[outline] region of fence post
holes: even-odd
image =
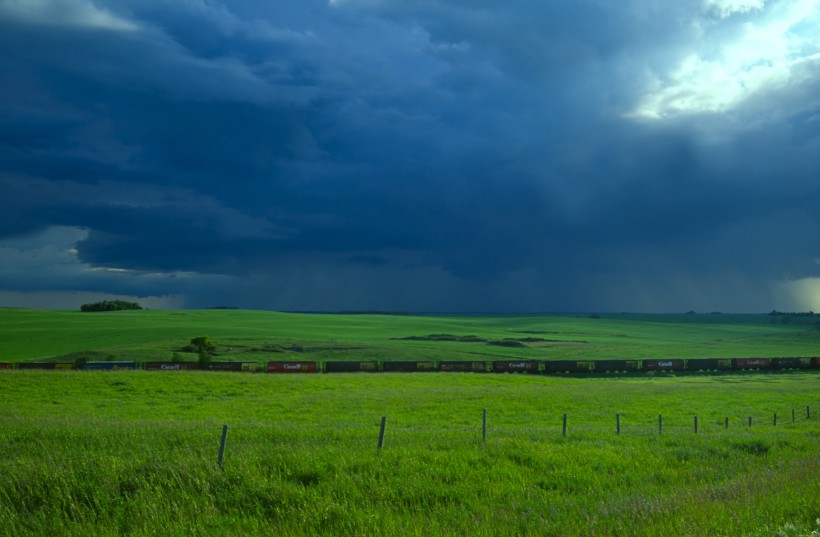
[[[773,415],[773,426],[776,426],[777,424],[777,415],[775,412]]]
[[[694,434],[697,434],[698,432],[698,417],[696,416],[694,416]]]
[[[218,465],[221,469],[223,467],[223,463],[224,455],[226,444],[227,437],[228,427],[227,425],[223,425],[218,456]]]
[[[792,421],[794,424],[795,420],[795,410],[793,407],[792,412]]]
[[[386,424],[386,415],[381,418],[379,435],[378,442],[378,449],[382,449],[383,448],[385,432]]]
[[[486,443],[487,425],[487,408],[483,409],[482,424],[482,441]]]
[[[663,424],[662,415],[659,415],[658,422],[658,426],[659,436],[662,435],[662,426]]]
[[[616,414],[616,434],[620,434],[620,414]]]
[[[728,429],[729,427],[729,418],[727,417],[725,417],[725,428]]]
[[[752,418],[750,415],[748,418],[748,426],[751,427],[752,425]]]
[[[810,405],[807,405],[806,408],[806,419],[810,419]]]
[[[563,414],[562,437],[566,437],[567,425],[567,414]]]

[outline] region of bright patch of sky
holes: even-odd
[[[763,0],[704,0],[704,6],[722,18],[730,16],[734,14],[760,10],[764,7],[765,3]]]
[[[131,31],[139,29],[134,23],[96,6],[92,3],[84,0],[6,0],[0,4],[0,16],[32,23],[65,25],[119,31]]]
[[[783,303],[787,307],[777,308],[785,310],[795,309],[801,311],[809,311],[820,312],[820,278],[804,278],[798,280],[781,283],[777,290],[779,301]]]
[[[753,0],[706,0],[704,7],[714,17],[693,21],[699,39],[669,73],[656,73],[651,86],[633,113],[637,118],[662,119],[688,114],[730,112],[753,96],[801,83],[807,75],[805,67],[817,67],[820,57],[820,0],[788,0],[766,3]]]

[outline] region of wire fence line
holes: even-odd
[[[115,424],[80,426],[67,422],[36,423],[30,427],[25,419],[0,419],[0,449],[5,455],[0,461],[0,469],[15,466],[37,469],[70,465],[119,464],[123,461],[212,461],[222,466],[225,461],[259,457],[272,450],[298,451],[334,447],[355,451],[424,447],[433,449],[485,445],[506,440],[545,441],[564,438],[663,437],[737,435],[739,431],[772,432],[801,430],[807,423],[815,427],[820,421],[820,404],[763,411],[720,414],[713,411],[698,416],[677,411],[668,415],[639,412],[542,412],[516,416],[485,408],[472,423],[424,423],[417,415],[398,413],[397,417],[368,415],[358,422],[305,425],[238,421],[233,425],[152,424],[148,422],[117,428]]]

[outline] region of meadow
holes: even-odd
[[[450,373],[294,375],[131,371],[101,372],[0,370],[0,535],[293,535],[620,535],[809,536],[820,518],[820,374],[817,370],[671,375],[542,376]],[[786,349],[771,356],[806,355],[817,349],[814,323],[773,323],[767,317],[689,316],[591,318],[568,316],[482,317],[318,316],[227,311],[91,314],[14,310],[2,321],[4,349],[14,349],[13,359],[55,359],[82,351],[128,358],[164,359],[194,336],[206,334],[218,341],[219,351],[257,357],[310,355],[310,348],[342,357],[390,349],[401,355],[458,356],[519,354],[540,358],[581,347],[607,357],[629,353],[728,356],[730,351],[764,357],[766,349]],[[479,344],[391,339],[445,333],[501,339],[535,332],[558,341],[585,342],[510,348]],[[223,466],[217,464],[222,425],[229,425]],[[383,449],[377,449],[380,418],[388,418]],[[286,350],[251,351],[267,344]],[[487,411],[486,440],[482,433],[483,410]]]
[[[33,361],[69,361],[79,358],[147,361],[151,360],[196,359],[196,354],[181,352],[193,337],[207,336],[217,344],[215,359],[233,361],[378,359],[383,360],[440,360],[657,358],[815,356],[820,346],[820,316],[699,314],[663,315],[462,315],[350,315],[304,314],[233,310],[131,311],[93,313],[0,308],[0,362]],[[436,340],[428,336],[445,334],[458,337],[453,341]],[[503,346],[494,343],[516,341],[519,346]],[[473,341],[465,341],[464,336],[476,336]]]

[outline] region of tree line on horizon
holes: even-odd
[[[139,303],[120,300],[106,300],[98,302],[84,304],[79,308],[84,312],[120,311],[123,310],[139,310],[143,309]]]

